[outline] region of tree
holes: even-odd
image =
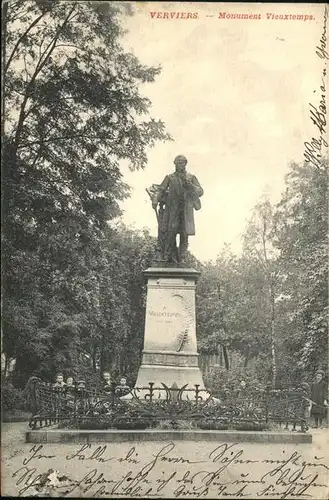
[[[104,266],[102,274],[99,278],[99,295],[100,319],[99,326],[93,347],[98,358],[100,370],[111,369],[112,373],[124,373],[132,379],[137,375],[142,348],[144,335],[145,307],[146,303],[146,290],[142,273],[151,264],[155,249],[155,241],[146,230],[142,232],[133,230],[120,225],[117,229],[115,236],[104,244]],[[91,345],[87,338],[87,346]]]
[[[146,147],[167,138],[162,121],[143,121],[141,117],[148,112],[150,101],[139,94],[138,87],[141,83],[153,81],[161,69],[142,66],[132,54],[125,53],[118,42],[122,31],[119,20],[122,4],[91,2],[58,2],[37,1],[33,2],[11,2],[7,11],[6,32],[6,51],[4,74],[7,124],[4,145],[4,226],[12,230],[12,224],[30,229],[44,222],[55,222],[62,217],[70,214],[98,227],[104,227],[108,220],[120,214],[117,201],[127,196],[127,187],[122,182],[118,159],[128,159],[132,168],[144,167],[147,161]]]
[[[198,346],[201,352],[209,354],[220,354],[222,353],[226,369],[229,370],[229,361],[228,348],[230,341],[228,330],[229,326],[226,319],[226,315],[228,308],[227,292],[228,274],[235,259],[229,247],[225,247],[218,257],[215,263],[211,262],[206,263],[203,267],[201,277],[197,289],[197,332],[199,339]]]
[[[303,378],[311,379],[315,370],[326,367],[328,355],[327,344],[328,332],[327,325],[328,303],[328,225],[327,212],[328,190],[328,160],[323,158],[318,169],[306,163],[302,165],[291,164],[286,180],[286,189],[279,204],[273,208],[265,197],[256,206],[245,230],[242,255],[237,257],[224,250],[218,257],[215,263],[209,263],[205,266],[198,290],[198,331],[200,348],[213,353],[224,339],[230,352],[236,351],[244,358],[244,369],[256,367],[258,376],[261,372],[264,380],[271,376],[273,386],[291,384],[298,385]],[[216,287],[220,284],[221,304],[216,295]]]
[[[268,315],[264,324],[270,324],[271,352],[272,386],[276,387],[277,369],[277,361],[276,314],[276,292],[278,277],[278,270],[276,262],[275,250],[272,244],[272,240],[274,228],[273,209],[269,200],[265,196],[255,207],[251,218],[244,235],[244,253],[259,266],[263,278],[261,278],[265,285],[263,288],[265,295],[265,309]]]
[[[17,368],[27,372],[51,359],[56,366],[75,362],[82,348],[88,329],[96,332],[99,320],[99,278],[104,268],[104,237],[115,237],[107,224],[120,214],[119,202],[130,194],[122,179],[120,160],[127,160],[132,169],[144,168],[147,162],[147,149],[160,140],[169,140],[162,121],[147,118],[151,102],[139,90],[141,84],[154,81],[161,69],[142,65],[134,55],[125,52],[120,43],[122,33],[120,15],[132,15],[130,5],[117,2],[68,2],[37,0],[27,2],[15,1],[8,3],[5,10],[3,56],[4,70],[3,77],[4,118],[2,199],[3,235],[4,351],[8,358],[17,357]]]
[[[328,303],[328,220],[327,216],[328,196],[328,159],[323,158],[318,169],[307,163],[300,165],[292,163],[286,178],[286,190],[276,210],[276,232],[275,245],[280,251],[280,265],[284,278],[284,300],[285,306],[288,310],[286,325],[286,336],[282,347],[289,355],[284,368],[294,380],[306,375],[310,377],[317,368],[325,368],[327,364],[327,340],[328,332],[327,325]]]

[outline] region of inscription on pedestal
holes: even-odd
[[[180,313],[176,312],[160,311],[150,310],[147,312],[149,316],[154,317],[154,323],[160,326],[160,325],[167,324],[172,324],[174,319],[180,319],[182,315]]]
[[[146,314],[145,337],[144,349],[158,350],[185,351],[196,352],[195,331],[195,316],[193,291],[185,290],[177,290],[162,289],[161,287],[157,289],[152,289],[148,291],[148,300]]]
[[[198,355],[185,355],[181,354],[179,355],[172,353],[173,354],[167,353],[159,353],[143,352],[143,357],[142,364],[151,365],[177,366],[183,366],[198,367]]]

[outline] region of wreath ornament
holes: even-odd
[[[177,297],[181,300],[183,307],[183,311],[185,319],[183,323],[182,330],[177,334],[176,343],[177,347],[176,348],[176,352],[180,352],[184,350],[191,342],[191,337],[189,332],[191,327],[193,323],[194,305],[192,301],[185,298],[181,295],[177,294],[174,294],[173,297]]]

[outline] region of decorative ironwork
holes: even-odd
[[[57,388],[33,377],[28,384],[28,391],[33,413],[29,424],[32,429],[58,424],[64,426],[79,428],[143,428],[155,426],[164,421],[170,421],[174,429],[182,420],[203,429],[215,429],[234,428],[244,430],[260,430],[275,425],[296,430],[297,425],[304,433],[307,429],[305,417],[305,396],[302,390],[270,390],[255,390],[251,392],[237,391],[225,391],[212,395],[197,385],[189,389],[187,384],[179,388],[175,383],[171,388],[164,384],[157,386],[151,382],[147,387],[133,388],[125,397],[120,397],[114,387],[108,388],[106,392],[95,387],[86,387],[85,381],[79,381],[76,387]]]

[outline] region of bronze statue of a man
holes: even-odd
[[[166,176],[161,185],[157,186],[153,188],[152,205],[157,212],[158,224],[159,224],[158,243],[162,256],[161,260],[167,263],[179,263],[184,262],[186,256],[188,245],[188,235],[195,235],[194,210],[199,210],[201,206],[200,198],[203,194],[203,190],[196,176],[191,174],[186,171],[187,160],[185,156],[179,155],[174,160],[175,168],[175,172]],[[177,249],[176,238],[179,233],[179,247]]]

